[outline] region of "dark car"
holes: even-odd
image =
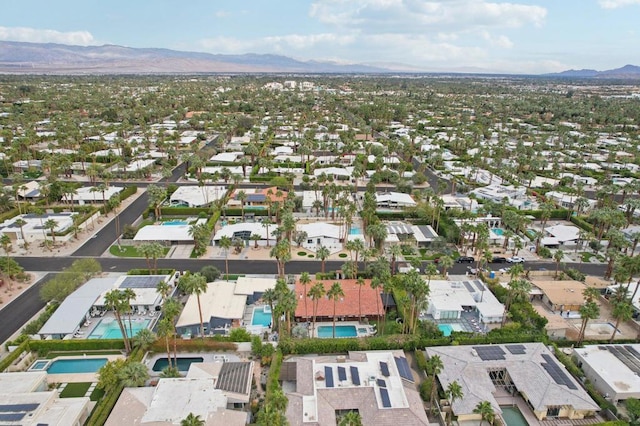
[[[471,263],[475,262],[475,261],[474,257],[468,256],[462,256],[458,258],[457,257],[456,263]]]
[[[494,257],[491,262],[492,263],[507,263],[507,259],[504,257]]]

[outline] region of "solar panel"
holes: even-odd
[[[485,285],[479,280],[474,280],[473,282],[478,289],[478,290],[482,292],[487,290]]]
[[[505,347],[511,354],[516,355],[526,354],[526,350],[524,345],[505,345]]]
[[[4,413],[19,412],[29,412],[33,411],[39,407],[39,404],[32,403],[30,404],[6,404],[0,405],[0,412]]]
[[[251,364],[248,362],[225,362],[222,367],[218,376],[218,379],[216,383],[216,389],[219,389],[241,394],[245,393],[250,388],[251,378]]]
[[[381,398],[383,407],[386,408],[391,408],[391,403],[390,401],[388,392],[386,388],[379,388]]]
[[[468,292],[473,293],[475,292],[475,290],[469,281],[463,281],[463,284],[466,288]]]
[[[4,413],[0,414],[0,422],[4,423],[8,423],[10,422],[12,423],[20,421],[26,416],[26,413]]]
[[[342,381],[346,381],[347,377],[346,376],[346,371],[344,367],[339,366],[338,368],[337,366],[339,380]]]
[[[359,371],[357,367],[353,366],[350,366],[350,371],[353,384],[358,386],[361,384],[359,375]]]
[[[411,382],[415,381],[414,380],[410,367],[405,357],[394,357],[394,359],[400,375],[402,378],[407,380]]]
[[[639,353],[631,346],[624,346],[624,348],[632,354],[635,358],[640,359],[640,353]]]
[[[635,373],[640,373],[640,360],[627,348],[631,348],[633,351],[633,348],[629,346],[624,347],[620,346],[609,346],[605,348],[610,352],[620,361],[628,368]]]
[[[387,388],[386,387],[386,381],[383,379],[377,379],[376,382],[379,387]]]
[[[390,375],[388,367],[388,364],[385,362],[379,361],[381,371],[384,377],[389,377]]]
[[[555,360],[551,356],[546,354],[542,354],[543,359],[547,362],[540,363],[555,382],[560,385],[565,385],[570,389],[577,390],[577,387],[566,373],[556,364]]]
[[[127,276],[123,281],[119,287],[120,288],[156,288],[157,284],[166,278],[163,276]]]
[[[477,346],[479,347],[472,347],[483,361],[496,360],[505,360],[505,353],[503,349],[499,346]]]
[[[328,388],[332,388],[334,387],[334,383],[333,372],[332,368],[328,366],[324,366],[325,377],[326,387]]]

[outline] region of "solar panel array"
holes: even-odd
[[[166,278],[163,276],[127,276],[123,281],[119,288],[156,288],[157,284]]]
[[[381,398],[383,407],[386,408],[391,408],[391,403],[390,401],[388,392],[386,388],[379,388]]]
[[[33,411],[39,407],[39,404],[35,403],[30,403],[28,404],[6,404],[0,405],[0,413],[25,412],[29,412]]]
[[[337,368],[338,372],[338,376],[340,381],[346,381],[347,377],[346,375],[346,371],[344,367],[338,366]]]
[[[611,353],[628,368],[635,373],[640,374],[640,355],[633,347],[629,346],[602,346],[598,348],[601,349],[607,350]]]
[[[526,354],[526,349],[524,345],[505,345],[505,347],[511,354],[516,355],[521,355]]]
[[[560,385],[564,385],[573,390],[577,390],[577,387],[570,378],[556,363],[552,356],[546,354],[542,354],[543,359],[547,362],[540,363],[555,382]]]
[[[334,386],[334,382],[333,371],[331,367],[325,365],[324,369],[325,375],[325,379],[326,387],[329,388],[333,388]]]
[[[481,359],[484,361],[497,360],[505,360],[505,353],[503,349],[499,346],[478,346],[473,348]]]
[[[379,361],[381,371],[383,376],[388,377],[390,376],[389,367],[388,369],[388,364],[385,362]]]
[[[350,366],[350,371],[353,384],[358,386],[361,384],[359,375],[359,371],[357,367],[355,366]]]
[[[394,359],[400,375],[402,378],[407,380],[414,383],[414,379],[410,368],[406,359],[407,358],[401,357],[394,357]]]
[[[5,423],[14,423],[20,421],[25,417],[27,413],[19,412],[21,413],[0,413],[0,422]]]
[[[383,379],[377,379],[376,382],[379,387],[383,387],[386,388],[386,381]]]
[[[216,389],[219,389],[240,394],[245,393],[249,387],[252,379],[251,372],[251,364],[248,362],[225,362],[222,366],[216,384]]]

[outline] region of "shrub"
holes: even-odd
[[[247,331],[243,328],[237,327],[239,328],[236,328],[232,329],[229,335],[229,339],[233,342],[247,342],[251,341],[251,336],[248,331]]]
[[[586,278],[586,275],[580,271],[576,269],[572,268],[569,268],[564,271],[568,276],[574,280],[584,282]]]
[[[543,258],[551,258],[552,256],[551,250],[549,248],[545,247],[539,247],[538,251],[538,255]]]
[[[420,384],[419,388],[419,392],[422,399],[425,402],[430,400],[431,391],[432,387],[432,380],[429,376]]]

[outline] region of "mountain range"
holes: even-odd
[[[0,73],[11,74],[152,74],[175,73],[191,74],[196,73],[397,73],[419,73],[434,72],[410,65],[393,63],[355,64],[347,64],[328,61],[303,61],[280,55],[266,54],[255,54],[229,55],[179,51],[159,48],[133,48],[115,45],[91,46],[82,46],[47,43],[36,43],[0,41]],[[598,71],[589,69],[577,70],[569,70],[558,73],[542,75],[548,77],[615,79],[640,79],[640,67],[633,65],[626,65],[620,68],[604,71]],[[439,74],[462,73],[467,74],[493,74],[484,70],[471,68],[439,70]]]

